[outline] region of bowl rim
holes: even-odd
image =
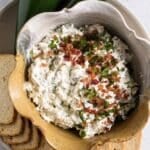
[[[131,11],[120,3],[118,0],[103,0],[105,1],[101,0],[102,1],[94,0],[84,0],[82,1],[81,1],[74,5],[73,7],[69,8],[65,8],[59,11],[53,12],[46,12],[40,13],[30,18],[24,25],[20,30],[17,37],[16,42],[16,46],[17,54],[19,54],[18,51],[18,40],[22,31],[25,29],[32,20],[42,15],[51,13],[52,14],[54,15],[63,13],[65,14],[67,12],[71,11],[76,7],[80,7],[81,4],[85,4],[89,2],[93,2],[91,3],[97,2],[108,3],[113,7],[114,7],[115,10],[116,8],[117,13],[120,15],[121,19],[123,22],[123,23],[129,32],[134,35],[136,39],[150,45],[150,33],[149,35],[144,26],[145,25],[142,25],[136,16],[131,13]],[[127,24],[127,18],[125,18],[119,9],[123,9],[121,10],[125,12],[128,14],[126,15],[130,17],[131,20],[132,18],[135,25],[136,23],[136,26],[140,29],[143,34],[144,37],[142,37],[137,34],[138,32]]]
[[[136,24],[136,28],[138,27],[138,31],[137,29],[134,29],[138,36],[148,40],[149,42],[150,40],[150,35],[148,31],[145,27],[144,24],[142,24],[137,16],[132,13],[134,12],[130,12],[132,11],[124,5],[118,0],[107,0],[105,1],[109,3],[118,9],[122,14],[123,15],[125,20],[126,20],[127,23],[129,18],[132,20],[133,20],[134,24]],[[131,24],[127,25],[130,26],[130,25]],[[126,17],[127,16],[128,16],[128,18]],[[139,32],[140,29],[140,34]],[[130,28],[132,28],[131,26]],[[125,15],[126,14],[126,16]]]
[[[18,1],[16,0],[5,0],[5,4],[4,2],[3,4],[0,8],[0,15],[1,15],[10,7]]]

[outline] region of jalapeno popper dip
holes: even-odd
[[[128,112],[135,107],[135,96],[137,92],[137,85],[131,76],[127,67],[127,65],[131,59],[129,52],[128,46],[117,37],[110,34],[105,30],[103,26],[97,24],[93,25],[87,25],[77,28],[73,25],[69,25],[67,24],[49,32],[40,42],[32,47],[28,54],[30,60],[30,64],[28,70],[28,79],[25,84],[25,88],[27,91],[28,96],[35,105],[43,119],[65,129],[74,128],[78,131],[80,136],[84,138],[89,138],[102,133],[109,131],[114,124],[117,116],[121,116],[124,120]]]

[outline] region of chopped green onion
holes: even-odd
[[[84,111],[79,111],[79,116],[82,121],[84,121],[83,112]]]
[[[96,67],[94,67],[93,70],[94,73],[97,74],[99,73],[100,69]]]
[[[107,67],[105,68],[101,71],[101,76],[103,77],[107,77],[109,74],[109,68]]]
[[[79,134],[83,139],[86,135],[86,132],[83,130],[82,129],[79,133]]]
[[[113,43],[109,41],[106,41],[104,45],[104,46],[107,51],[113,49]]]
[[[119,71],[120,71],[119,67],[116,67],[118,72]]]
[[[108,110],[108,113],[115,113],[116,112],[115,109],[112,109]]]
[[[120,103],[120,107],[123,107],[127,105],[129,103]]]
[[[110,114],[106,111],[102,112],[98,115],[103,118],[108,116]]]
[[[101,63],[102,61],[102,57],[101,57],[97,55],[94,56],[89,60],[91,65],[96,65]]]
[[[85,39],[81,39],[80,42],[80,46],[82,49],[86,47],[88,43],[87,42]]]
[[[122,73],[125,69],[126,68],[121,68],[120,70]]]
[[[90,56],[89,57],[93,55],[95,53],[92,51],[87,51],[84,53],[86,56]]]
[[[90,89],[84,89],[84,94],[87,98],[91,100],[92,99],[96,96],[96,92],[94,88]]]
[[[68,38],[66,37],[64,37],[63,40],[66,44],[68,42]]]
[[[109,102],[105,101],[104,102],[104,108],[107,108],[109,106]]]
[[[67,36],[62,39],[65,43],[70,43],[71,41],[71,36]]]
[[[49,45],[50,48],[53,49],[57,48],[56,41],[54,40],[53,39]]]

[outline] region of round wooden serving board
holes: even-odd
[[[140,149],[141,139],[142,135],[140,131],[139,133],[136,134],[133,138],[129,140],[118,144],[118,143],[107,142],[107,143],[101,146],[97,146],[96,150],[142,150]],[[94,148],[93,150],[95,150]]]

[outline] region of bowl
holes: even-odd
[[[150,63],[150,42],[147,40],[138,36],[134,30],[128,25],[125,19],[121,13],[112,5],[106,2],[94,0],[87,0],[79,3],[72,8],[63,10],[58,12],[42,13],[34,17],[26,23],[19,33],[17,40],[17,48],[16,65],[15,69],[12,73],[9,80],[9,89],[12,100],[17,111],[25,117],[30,119],[42,132],[49,143],[51,145],[56,149],[65,150],[74,150],[76,149],[81,150],[94,149],[108,141],[115,142],[121,142],[127,140],[131,138],[139,131],[143,128],[147,121],[149,112],[148,105],[149,101],[150,75],[150,71],[149,67]],[[52,124],[48,123],[41,118],[33,103],[28,99],[27,94],[24,88],[24,84],[26,71],[26,67],[28,63],[28,59],[26,53],[32,46],[34,44],[38,43],[50,29],[55,29],[56,27],[67,23],[72,23],[79,26],[86,24],[93,24],[98,23],[103,25],[124,40],[132,51],[133,57],[132,64],[131,64],[134,71],[134,77],[140,86],[139,104],[137,108],[132,112],[127,120],[119,123],[114,126],[111,131],[105,134],[93,137],[85,140],[78,137],[72,133],[68,131],[55,126]]]
[[[0,0],[0,14],[1,16],[3,12],[11,5],[15,2],[17,1],[15,0]]]

